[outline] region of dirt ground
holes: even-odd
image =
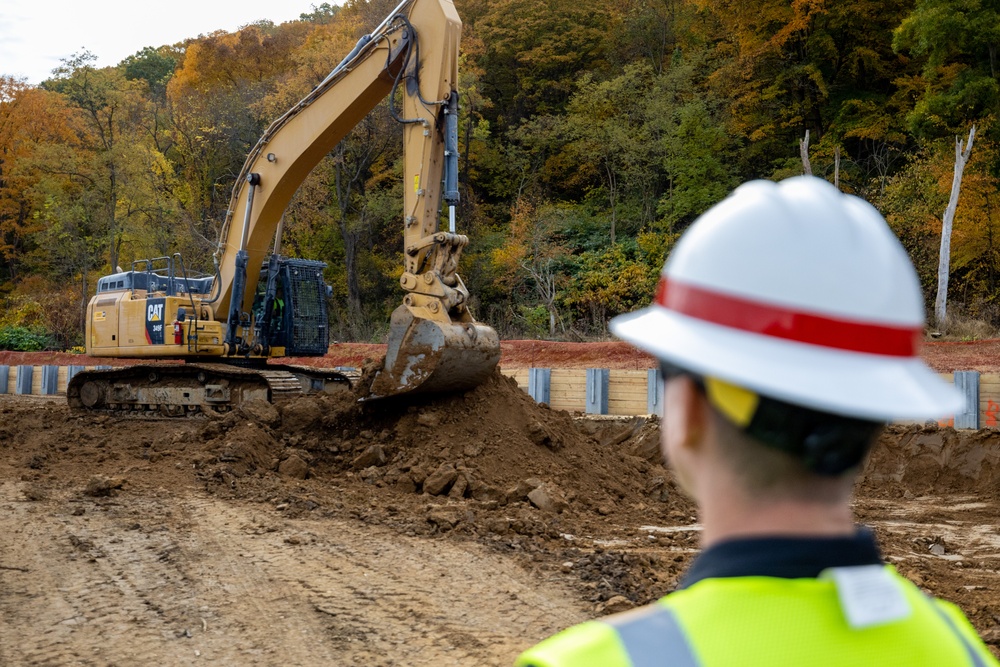
[[[376,665],[505,665],[530,644],[572,623],[653,600],[670,591],[696,550],[699,530],[692,508],[659,462],[657,421],[577,418],[537,404],[500,374],[463,395],[406,402],[358,404],[350,391],[275,405],[253,403],[225,416],[188,420],[141,421],[71,413],[60,398],[0,396],[0,665],[184,665],[197,663],[253,665],[371,664]],[[1000,646],[1000,535],[996,523],[1000,469],[1000,432],[961,432],[935,427],[895,427],[886,433],[859,486],[859,519],[874,527],[889,560],[928,591],[960,604],[995,650]]]
[[[536,366],[559,368],[577,368],[596,367],[620,369],[641,369],[654,367],[653,358],[622,341],[614,341],[595,343],[573,343],[531,340],[503,340],[501,344],[502,354],[501,365],[511,368],[525,368]],[[279,363],[292,363],[327,368],[341,366],[360,368],[366,360],[384,357],[386,348],[385,344],[353,343],[335,343],[329,346],[328,353],[323,357],[306,357],[282,359]],[[0,351],[0,364],[13,365],[25,364],[30,365],[54,364],[59,365],[93,365],[104,364],[123,365],[141,363],[141,359],[117,359],[113,360],[58,352],[20,352]]]
[[[529,340],[503,340],[501,344],[502,352],[501,365],[510,368],[544,367],[559,368],[585,368],[638,369],[651,368],[656,364],[651,357],[621,341],[611,341],[595,343],[575,343]],[[938,372],[951,372],[955,370],[977,370],[990,373],[1000,371],[1000,339],[964,342],[954,341],[936,341],[928,338],[921,347],[921,357]],[[385,344],[336,343],[330,346],[326,356],[318,358],[296,358],[282,362],[324,367],[361,367],[366,360],[384,357]],[[109,360],[65,353],[53,352],[27,353],[0,351],[0,364],[13,365],[23,364],[92,365],[111,363],[119,365],[139,362],[139,360]]]

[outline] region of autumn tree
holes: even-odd
[[[36,245],[33,236],[43,228],[37,212],[48,203],[39,185],[45,178],[66,179],[60,161],[51,159],[61,146],[69,147],[75,144],[76,138],[69,121],[71,113],[58,96],[11,77],[0,76],[0,257],[4,262],[0,282],[16,281],[29,255]]]
[[[311,28],[306,22],[279,25],[264,21],[249,25],[234,33],[221,31],[187,42],[183,60],[166,87],[172,109],[176,170],[191,187],[191,196],[185,206],[194,220],[221,220],[227,208],[232,185],[246,156],[266,127],[277,114],[267,101],[280,82],[296,66],[291,54]]]
[[[535,303],[544,310],[547,323],[543,333],[554,337],[558,324],[565,331],[559,312],[559,302],[566,278],[563,270],[569,254],[561,235],[565,210],[548,203],[537,206],[529,200],[521,198],[512,206],[510,231],[506,243],[493,251],[493,261],[501,270],[503,278],[511,293],[519,296],[528,303],[522,309],[521,316],[531,324]]]
[[[606,56],[608,27],[616,20],[606,3],[589,0],[550,0],[546,2],[531,0],[472,0],[460,4],[459,9],[465,18],[465,28],[483,47],[477,60],[484,73],[481,79],[483,94],[493,102],[488,117],[503,133],[536,114],[558,113],[563,110],[574,90],[576,80],[583,71],[601,66]]]
[[[906,72],[904,63],[891,49],[890,35],[908,7],[906,0],[833,3],[820,0],[769,0],[759,3],[745,3],[732,0],[708,0],[701,4],[715,21],[702,24],[702,29],[715,43],[719,66],[710,77],[720,95],[729,98],[733,131],[750,141],[743,154],[744,170],[751,175],[767,176],[775,158],[794,150],[805,129],[810,129],[815,143],[822,142],[829,132],[839,141],[847,135],[884,141],[886,116],[881,112],[894,93],[893,81]],[[851,145],[851,153],[865,160],[863,145]],[[846,115],[840,115],[849,99],[859,102]]]

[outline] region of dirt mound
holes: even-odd
[[[871,455],[860,484],[865,493],[872,495],[892,494],[896,495],[907,494],[917,495],[971,492],[993,496],[1000,488],[1000,432],[993,430],[963,431],[935,426],[889,426]]]
[[[657,425],[638,418],[630,421],[577,423],[568,413],[537,404],[511,380],[496,372],[486,383],[463,394],[360,403],[356,394],[347,392],[295,399],[279,406],[280,416],[259,413],[259,406],[252,405],[203,426],[204,453],[215,457],[213,472],[227,475],[226,484],[251,472],[276,471],[286,476],[353,477],[382,490],[458,500],[469,499],[497,507],[519,503],[551,515],[611,515],[648,524],[668,520],[671,510],[689,514],[689,506],[674,491],[666,470],[658,462]]]
[[[291,514],[334,508],[366,521],[396,526],[405,534],[473,536],[498,548],[557,563],[561,571],[575,571],[597,607],[610,609],[644,602],[670,591],[696,543],[696,532],[644,533],[642,526],[676,526],[693,522],[693,508],[675,487],[669,472],[659,463],[659,423],[641,418],[626,420],[574,420],[568,413],[537,404],[511,380],[496,372],[486,383],[463,394],[358,403],[358,395],[347,391],[315,397],[303,397],[278,405],[277,414],[261,413],[255,404],[200,426],[200,451],[192,457],[199,475],[213,492],[272,503]],[[633,546],[637,541],[680,548],[684,554],[637,555],[616,545]]]

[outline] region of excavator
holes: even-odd
[[[372,32],[362,37],[352,51],[304,98],[272,123],[250,153],[234,186],[215,256],[215,275],[189,273],[180,254],[134,261],[129,269],[99,278],[97,291],[87,307],[86,348],[88,356],[143,360],[122,368],[99,367],[74,374],[66,391],[72,408],[125,415],[179,417],[224,412],[253,399],[272,401],[305,393],[333,391],[350,384],[350,378],[331,370],[267,362],[275,358],[321,356],[328,350],[327,287],[323,278],[324,263],[280,255],[283,213],[305,177],[369,111],[389,95],[393,117],[403,125],[404,161],[402,302],[391,315],[386,360],[363,393],[365,401],[412,393],[461,391],[477,386],[492,373],[501,355],[497,332],[472,318],[467,288],[456,271],[467,237],[455,232],[455,208],[458,203],[458,51],[462,24],[452,0],[404,0]],[[448,232],[443,227],[442,198],[448,206]]]

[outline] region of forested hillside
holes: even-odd
[[[802,174],[798,142],[809,129],[812,172],[833,181],[835,154],[840,153],[840,189],[865,197],[883,212],[911,254],[932,299],[941,222],[951,185],[956,140],[977,123],[977,138],[965,175],[952,244],[951,305],[968,315],[1000,325],[998,258],[1000,247],[1000,61],[1000,2],[996,0],[611,0],[455,0],[463,21],[459,230],[472,238],[461,271],[474,296],[474,313],[507,336],[584,337],[604,334],[608,317],[649,303],[661,264],[680,231],[742,180]],[[182,252],[187,265],[207,272],[233,184],[247,153],[269,122],[307,93],[396,4],[396,0],[354,0],[341,7],[322,4],[299,20],[279,25],[266,22],[142,50],[112,68],[95,68],[93,55],[79,52],[37,88],[0,73],[0,346],[70,346],[82,343],[82,312],[99,276],[136,259]],[[401,130],[383,103],[305,181],[286,213],[285,252],[328,262],[327,281],[334,287],[332,332],[340,340],[371,340],[385,334],[389,314],[400,300],[402,209]]]

